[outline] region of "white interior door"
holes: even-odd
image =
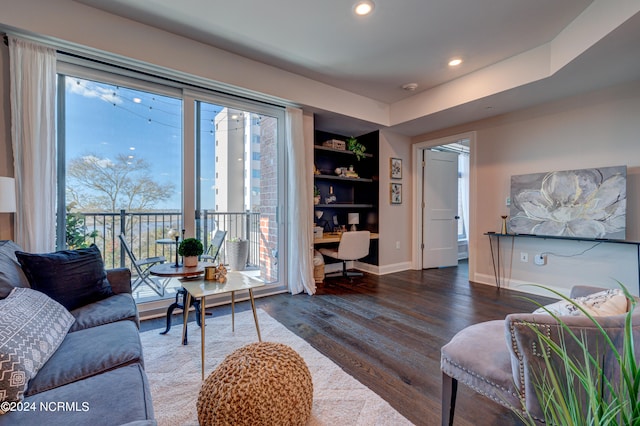
[[[458,210],[458,153],[423,150],[423,239],[422,268],[428,268],[456,266],[458,262],[457,231]]]

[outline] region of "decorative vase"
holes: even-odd
[[[187,267],[194,267],[198,265],[198,257],[196,256],[185,256],[184,259],[184,266]]]
[[[245,269],[247,261],[248,256],[249,244],[249,240],[241,240],[237,241],[227,241],[227,252],[230,270],[240,271]]]
[[[502,217],[501,215],[502,221],[502,225],[501,232],[499,233],[503,234],[507,234],[507,217],[509,216],[504,215]]]

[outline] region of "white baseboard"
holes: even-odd
[[[411,261],[402,262],[393,264],[383,265],[378,267],[379,275],[383,275],[412,269],[412,265]]]
[[[356,261],[357,262],[347,262],[347,268],[360,270],[369,273],[377,275],[383,275],[396,272],[399,272],[411,269],[411,262],[403,262],[395,264],[379,266]],[[335,263],[333,264],[325,264],[325,274],[334,272],[338,272],[342,270],[342,263]]]
[[[503,288],[520,292],[538,295],[558,299],[558,296],[537,286],[541,285],[564,294],[565,296],[569,296],[570,289],[556,287],[554,286],[542,283],[535,283],[519,280],[512,279],[508,280],[503,280],[501,288]],[[471,281],[478,283],[496,287],[495,277],[493,275],[476,273],[474,277]]]

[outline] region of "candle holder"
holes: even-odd
[[[501,216],[502,220],[502,223],[501,234],[507,234],[507,221],[506,221],[508,216],[507,215],[503,215]]]
[[[178,253],[179,247],[179,235],[176,235],[175,238],[176,245],[175,250],[175,264],[171,266],[174,268],[178,268],[182,266],[183,265],[179,264],[179,257]]]

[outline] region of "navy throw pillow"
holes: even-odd
[[[37,254],[16,251],[16,256],[30,284],[32,289],[42,292],[63,305],[66,309],[71,310],[113,295],[112,288],[107,278],[100,252],[97,245],[93,244],[88,248],[58,251],[53,253]]]

